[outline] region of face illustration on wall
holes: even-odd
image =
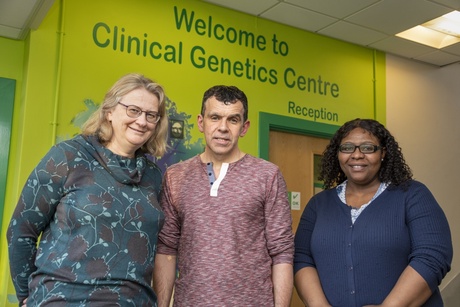
[[[170,120],[170,136],[171,138],[182,139],[184,138],[184,122],[180,120]]]

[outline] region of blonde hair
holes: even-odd
[[[113,135],[113,131],[111,123],[107,120],[107,114],[113,110],[121,100],[123,96],[136,89],[143,88],[157,97],[159,101],[159,107],[158,112],[160,119],[155,128],[154,132],[147,142],[141,148],[142,151],[156,157],[160,157],[166,152],[167,146],[168,120],[166,113],[166,99],[164,90],[162,86],[141,74],[131,73],[120,78],[111,88],[106,94],[103,102],[100,106],[83,125],[82,130],[82,135],[94,135],[98,137],[100,142],[105,145],[110,141]]]

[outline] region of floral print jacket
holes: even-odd
[[[135,158],[127,158],[116,155],[99,143],[96,137],[79,135],[72,139],[55,145],[32,172],[26,182],[9,225],[7,236],[12,280],[20,303],[27,298],[27,304],[33,306],[44,304],[64,306],[108,305],[121,306],[156,306],[156,297],[151,287],[152,274],[158,233],[164,221],[164,216],[158,204],[158,199],[162,177],[160,169],[142,153],[138,152]]]

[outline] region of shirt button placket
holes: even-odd
[[[350,305],[355,305],[356,303],[355,290],[356,289],[355,284],[354,271],[352,254],[353,240],[353,224],[351,224],[347,229],[347,237],[346,245],[347,243],[346,255],[347,273],[348,287],[350,295]]]

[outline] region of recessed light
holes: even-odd
[[[420,25],[399,33],[396,36],[410,40],[439,49],[443,48],[456,43],[460,42],[460,11],[453,11],[449,13]]]

